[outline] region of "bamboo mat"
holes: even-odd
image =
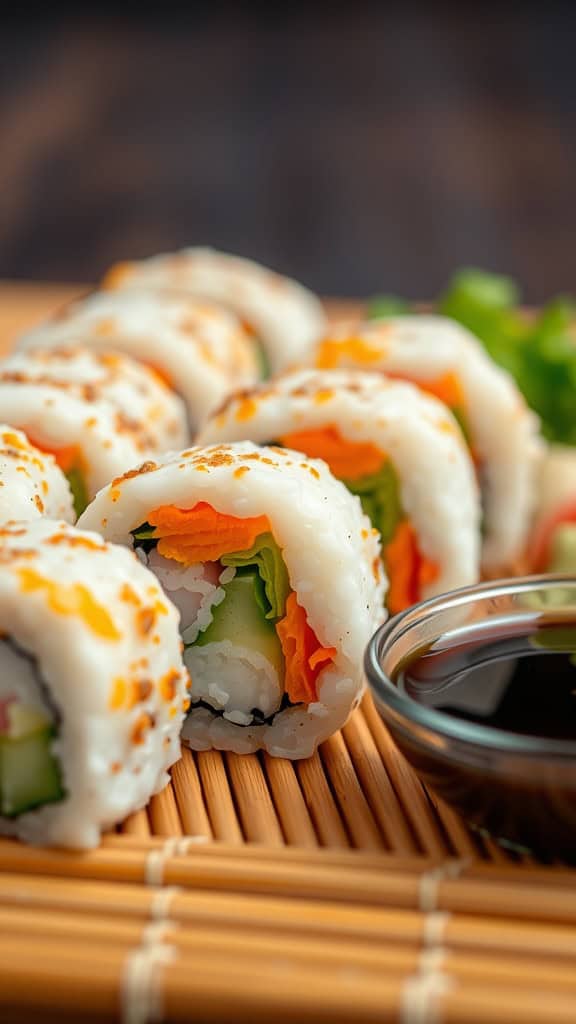
[[[120,1021],[133,1024],[157,1021],[394,1022],[401,1024],[537,1024],[576,1021],[576,871],[534,864],[472,831],[456,814],[429,794],[394,747],[368,696],[344,729],[324,744],[313,758],[295,763],[263,754],[246,756],[184,750],[168,787],[89,854],[29,849],[9,840],[0,840],[0,1022],[25,1019]],[[78,286],[0,285],[0,351],[19,332],[83,289]],[[333,315],[348,315],[358,308],[345,303],[328,307]]]

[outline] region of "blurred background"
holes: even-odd
[[[470,263],[517,276],[529,302],[575,288],[576,162],[574,47],[576,4],[406,4],[345,4],[323,14],[321,6],[293,4],[289,10],[212,3],[190,8],[185,16],[169,5],[118,13],[96,4],[91,16],[55,5],[48,16],[22,12],[3,23],[0,38],[0,278],[94,281],[111,261],[202,242],[253,257],[299,278],[323,294],[365,296],[384,289],[423,300],[437,293],[457,266]]]

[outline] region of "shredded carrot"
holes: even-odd
[[[221,513],[205,502],[200,502],[190,509],[180,509],[173,505],[162,506],[148,514],[148,522],[155,528],[155,537],[159,538],[158,551],[163,556],[188,565],[203,561],[215,561],[225,554],[250,548],[258,535],[271,530],[268,518],[263,516],[242,519]]]
[[[67,473],[75,467],[83,468],[84,460],[82,452],[79,446],[73,445],[57,448],[46,444],[33,441],[29,435],[29,440],[39,449],[45,453],[53,455],[58,465],[63,473]]]
[[[291,702],[308,704],[317,700],[316,681],[322,669],[331,662],[336,654],[336,648],[325,648],[321,646],[314,632],[308,623],[305,610],[298,604],[296,595],[293,591],[287,598],[285,616],[276,626],[285,660],[285,690]]]
[[[368,442],[355,442],[343,437],[335,426],[330,425],[323,428],[299,431],[287,434],[280,438],[281,443],[286,447],[301,451],[310,457],[323,459],[337,478],[353,480],[379,472],[386,460],[385,454],[374,445]]]
[[[390,583],[387,599],[388,608],[391,614],[396,614],[421,600],[422,587],[438,579],[439,568],[436,563],[422,555],[418,547],[417,536],[413,527],[407,520],[402,520],[398,526],[391,541],[384,549],[384,559]]]
[[[461,382],[456,373],[449,371],[437,378],[429,379],[421,379],[413,377],[406,373],[391,372],[386,370],[386,376],[393,379],[404,380],[414,384],[421,390],[433,395],[450,408],[463,408],[466,404],[465,397]]]

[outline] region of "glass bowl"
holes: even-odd
[[[366,651],[365,668],[376,706],[399,749],[429,788],[462,814],[469,823],[491,834],[498,842],[547,857],[576,861],[576,711],[574,739],[556,739],[515,733],[455,717],[413,699],[393,682],[396,671],[410,656],[433,644],[446,649],[472,637],[477,641],[501,631],[503,635],[525,634],[539,624],[576,625],[576,576],[548,575],[501,580],[457,590],[421,603],[385,623],[375,634]]]

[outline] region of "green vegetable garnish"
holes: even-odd
[[[89,497],[83,474],[78,468],[74,467],[65,474],[67,480],[72,494],[74,509],[78,518],[86,508],[89,502]]]
[[[269,380],[272,374],[267,352],[262,342],[258,338],[254,338],[255,351],[261,380]]]
[[[363,509],[370,519],[374,527],[380,531],[383,546],[389,543],[397,529],[398,523],[405,517],[401,502],[399,481],[396,472],[388,460],[378,473],[368,475],[356,480],[346,480],[342,481],[351,492],[359,496]]]
[[[405,300],[399,297],[390,295],[384,295],[374,298],[370,303],[368,309],[368,319],[380,319],[402,315],[407,315],[410,311],[410,304]]]
[[[290,592],[290,585],[287,570],[280,550],[271,533],[266,533],[258,536],[250,549],[243,551],[223,555],[220,560],[223,566],[235,566],[238,570],[255,568],[263,583],[266,604],[264,609],[266,618],[275,621],[283,617],[285,613],[286,600]]]

